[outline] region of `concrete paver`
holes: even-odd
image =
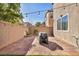
[[[19,55],[25,55],[32,46],[32,43],[34,39],[34,36],[30,37],[25,37],[16,42],[13,43],[1,49],[0,50],[0,55],[7,55],[5,56],[10,55],[16,55],[14,56]]]
[[[79,55],[79,50],[78,52],[79,49],[78,49],[72,45],[69,44],[63,41],[61,41],[55,38],[51,37],[49,37],[49,44],[48,45],[44,44],[39,44],[38,40],[37,36],[32,44],[32,47],[28,52],[26,55],[52,55],[56,56],[56,55],[60,56],[64,55],[62,56],[69,56],[73,55],[71,56]]]

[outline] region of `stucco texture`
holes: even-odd
[[[76,45],[76,39],[75,40],[73,36],[75,36],[78,37],[79,36],[79,4],[77,4],[77,7],[76,4],[73,3],[71,6],[67,6],[67,5],[70,5],[71,3],[70,4],[69,3],[67,4],[67,3],[59,3],[59,4],[54,4],[54,7],[55,9],[54,9],[53,16],[54,16],[54,35],[55,35],[55,37],[57,37],[60,38],[61,40],[63,40],[75,46],[78,46]],[[60,15],[65,15],[65,14],[68,14],[70,16],[68,17],[68,30],[57,30],[57,20]],[[64,8],[62,6],[67,6],[67,7]],[[59,8],[58,7],[59,7]],[[61,7],[61,8],[60,7]],[[58,9],[57,9],[58,8]]]

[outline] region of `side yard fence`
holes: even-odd
[[[0,48],[2,48],[8,45],[21,39],[24,37],[24,32],[25,30],[23,26],[21,25],[11,24],[4,22],[0,22]]]

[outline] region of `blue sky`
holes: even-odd
[[[36,13],[32,14],[28,14],[26,18],[25,12],[26,13],[28,13],[37,11],[46,10],[50,10],[52,8],[52,4],[50,3],[22,3],[21,6],[21,11],[23,15],[24,19],[22,20],[25,22],[29,22],[33,24],[35,24],[37,22],[43,22],[45,19],[44,20],[45,16],[45,12],[40,12],[40,15],[39,15]]]

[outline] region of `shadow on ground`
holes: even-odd
[[[65,50],[63,48],[56,43],[54,42],[50,42],[49,40],[48,44],[42,43],[41,45],[48,48],[49,49],[53,51],[58,50]]]

